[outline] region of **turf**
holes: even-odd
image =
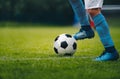
[[[67,33],[72,34],[78,31],[78,29],[77,28],[69,27],[60,27],[56,26],[52,27],[41,25],[37,25],[43,27],[34,27],[33,25],[30,27],[24,27],[24,25],[21,27],[1,27],[0,30],[0,79],[120,79],[120,74],[119,76],[120,70],[120,60],[116,61],[102,62],[98,62],[92,61],[92,59],[100,54],[104,50],[102,45],[96,32],[96,35],[94,39],[90,39],[82,40],[77,42],[78,45],[76,53],[71,57],[60,57],[56,55],[53,49],[53,43],[56,36],[63,33]],[[120,53],[120,33],[119,31],[120,27],[111,27],[110,29],[112,37],[117,48]]]

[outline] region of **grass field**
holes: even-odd
[[[54,38],[58,35],[63,33],[67,33],[72,34],[78,31],[78,29],[71,27],[51,27],[47,26],[39,27],[33,27],[33,24],[29,27],[24,27],[24,25],[21,27],[1,27],[0,30],[0,79],[120,79],[120,59],[117,61],[102,62],[98,62],[92,61],[93,58],[99,55],[100,55],[103,50],[103,47],[101,43],[97,34],[96,32],[96,37],[93,39],[87,40],[89,39],[78,41],[78,47],[76,53],[71,57],[60,57],[55,54],[53,50],[53,46]],[[120,27],[111,27],[110,29],[112,37],[117,48],[120,53]]]

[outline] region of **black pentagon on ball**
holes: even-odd
[[[65,34],[66,37],[71,38],[73,37],[69,34]]]
[[[60,36],[57,36],[54,41],[57,41],[59,37]]]
[[[74,51],[77,47],[77,46],[76,42],[74,42],[73,47]]]
[[[54,51],[58,54],[58,50],[54,47]]]
[[[61,42],[61,47],[65,49],[66,49],[68,45],[66,41],[62,41],[64,42]]]

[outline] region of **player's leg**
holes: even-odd
[[[95,59],[97,61],[104,61],[113,60],[117,60],[119,57],[119,55],[116,49],[115,48],[114,44],[109,31],[109,27],[107,22],[105,18],[101,12],[101,9],[99,8],[91,8],[93,9],[88,9],[89,14],[91,15],[94,21],[94,22],[96,29],[97,32],[103,45],[105,49],[105,50],[100,56]]]
[[[104,53],[100,56],[95,59],[98,61],[102,61],[113,60],[117,60],[119,56],[116,50],[112,39],[109,31],[109,27],[104,16],[103,17],[102,13],[95,15],[93,18],[96,28],[96,30],[98,33],[102,43],[105,49]]]
[[[87,15],[86,12],[85,8],[83,4],[82,0],[69,0],[70,3],[72,7],[74,12],[77,16],[80,22],[81,28],[79,32],[74,35],[75,39],[78,40],[79,39],[90,38],[94,37],[94,33],[90,26],[89,20]]]
[[[76,14],[74,14],[73,26],[75,27],[79,27],[80,25],[80,23],[78,17],[77,18]]]

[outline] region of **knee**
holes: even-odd
[[[97,8],[95,9],[88,9],[87,12],[91,15],[89,16],[93,17],[97,15],[101,12],[101,9]]]

